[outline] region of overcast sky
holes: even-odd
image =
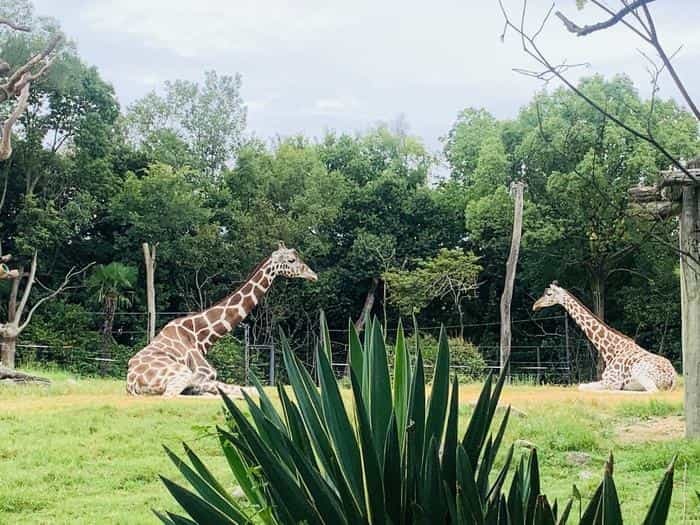
[[[299,0],[286,2],[281,0],[35,0],[37,13],[57,17],[66,33],[75,40],[82,58],[98,67],[103,78],[112,83],[122,105],[127,105],[169,79],[200,79],[204,70],[213,69],[222,74],[240,73],[243,78],[243,95],[248,107],[248,130],[261,138],[299,133],[319,137],[325,130],[362,131],[380,121],[391,121],[404,114],[412,133],[421,137],[432,150],[440,149],[439,137],[445,135],[458,112],[466,106],[484,107],[499,117],[512,117],[542,84],[513,72],[511,68],[531,66],[513,34],[500,43],[503,20],[496,0]],[[648,75],[637,49],[643,44],[622,28],[578,39],[565,31],[557,19],[552,19],[541,36],[541,47],[556,61],[565,58],[571,63],[590,62],[592,67],[571,74],[576,75],[627,73],[634,79],[643,95],[649,95]],[[700,0],[658,0],[650,5],[657,21],[657,29],[668,50],[684,45],[676,59],[677,67],[695,98],[700,98]],[[574,0],[557,1],[557,7],[577,21],[590,22],[594,7],[578,13]],[[536,27],[551,1],[529,0],[529,26]],[[521,0],[503,0],[516,18],[519,14]],[[669,79],[665,77],[663,95],[676,96]]]

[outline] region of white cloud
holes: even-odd
[[[501,117],[513,115],[543,84],[513,73],[513,67],[532,67],[514,34],[509,34],[503,44],[498,39],[504,24],[496,1],[458,0],[354,0],[80,0],[35,0],[38,12],[57,16],[70,36],[75,37],[86,60],[97,65],[104,77],[114,83],[120,99],[128,103],[169,78],[201,79],[203,71],[211,68],[225,74],[242,73],[243,93],[250,111],[249,128],[261,137],[300,132],[318,136],[327,126],[342,130],[363,129],[379,120],[389,120],[402,113],[429,145],[437,146],[437,137],[446,133],[458,111],[466,106],[483,106]],[[631,75],[643,93],[648,90],[647,75],[635,48],[642,44],[623,28],[583,38],[571,36],[554,17],[540,37],[541,47],[555,61],[590,62],[592,67],[571,74],[584,75],[625,71]],[[695,0],[673,0],[674,10],[651,6],[657,17],[657,28],[669,50],[687,44],[677,59],[681,74],[690,87],[700,85],[700,76],[693,63],[700,53],[700,11]],[[596,9],[576,10],[574,0],[557,0],[557,7],[582,24],[592,22]],[[534,28],[550,5],[550,0],[530,0],[528,24]],[[503,0],[516,18],[522,0]],[[663,95],[676,95],[669,80],[665,78]]]

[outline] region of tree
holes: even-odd
[[[127,307],[131,305],[133,291],[138,273],[136,268],[117,262],[113,262],[106,265],[99,265],[94,268],[87,282],[88,289],[98,303],[102,305],[104,316],[102,328],[102,355],[101,370],[106,372],[107,362],[111,358],[110,348],[112,341],[112,332],[115,314],[118,307]]]
[[[403,314],[411,314],[424,308],[433,300],[448,298],[457,311],[459,316],[460,337],[464,339],[464,324],[463,301],[468,297],[475,293],[478,287],[477,278],[482,268],[478,263],[478,258],[471,252],[466,253],[460,249],[449,249],[443,248],[432,259],[421,259],[416,262],[415,269],[411,270],[396,269],[385,272],[382,277],[389,284],[390,296],[390,301],[396,305]]]
[[[218,75],[215,71],[206,71],[203,84],[182,80],[165,82],[163,95],[152,92],[130,106],[125,121],[128,136],[132,143],[146,150],[153,160],[170,163],[175,167],[183,167],[189,165],[210,175],[216,174],[232,163],[242,143],[246,120],[246,110],[240,94],[241,76]]]
[[[56,57],[58,49],[64,37],[50,24],[46,24],[37,35],[25,39],[18,37],[13,33],[3,32],[3,49],[6,53],[17,41],[22,42],[31,39],[35,44],[36,51],[20,60],[11,60],[17,57],[6,57],[0,60],[0,76],[4,80],[0,85],[0,103],[13,101],[14,107],[10,108],[2,123],[0,135],[0,160],[7,160],[12,155],[12,145],[11,140],[13,127],[26,109],[30,99],[31,86],[45,74]],[[17,5],[0,5],[0,26],[22,33],[30,33],[30,25],[36,25],[31,6],[28,2],[19,2]]]
[[[511,189],[514,199],[514,216],[510,250],[506,265],[506,275],[504,287],[500,303],[501,325],[500,354],[500,366],[502,371],[505,371],[506,364],[509,363],[511,347],[511,307],[514,284],[520,248],[520,243],[522,234],[523,196],[525,185],[521,182],[517,182],[512,185]]]
[[[68,289],[72,288],[71,282],[83,274],[90,265],[78,270],[71,268],[66,274],[61,284],[53,290],[48,289],[47,293],[35,301],[33,306],[29,307],[30,298],[33,287],[37,282],[37,254],[35,253],[32,259],[29,272],[25,274],[24,269],[20,268],[18,278],[13,279],[7,308],[7,321],[0,324],[0,336],[1,340],[0,355],[0,362],[3,368],[15,369],[15,360],[17,339],[30,323],[34,314],[41,305]],[[21,282],[26,276],[26,281],[20,297]],[[0,370],[1,375],[4,370]]]

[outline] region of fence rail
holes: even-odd
[[[595,374],[594,356],[585,339],[578,329],[570,326],[565,315],[536,318],[513,320],[514,330],[510,369],[512,375],[559,383],[589,381]],[[123,377],[128,360],[138,348],[139,339],[146,337],[146,312],[116,312],[117,317],[128,319],[144,318],[143,329],[135,329],[133,321],[118,323],[114,332],[117,338],[125,338],[131,344],[120,345],[120,354],[104,356],[98,348],[85,348],[67,344],[48,344],[38,341],[22,341],[17,346],[18,366],[53,363],[83,374],[105,373]],[[244,349],[242,363],[221,365],[217,367],[222,376],[231,376],[235,365],[244,369],[240,377],[247,377],[252,371],[262,381],[269,384],[286,380],[280,349],[272,337],[272,328],[254,330],[252,324],[246,322],[236,329],[235,337]],[[478,342],[475,346],[485,359],[487,370],[499,371],[496,333],[499,325],[496,321],[463,325]],[[291,341],[295,353],[314,377],[316,373],[315,352],[319,344],[318,327],[310,325],[302,336]],[[338,375],[344,375],[347,364],[347,329],[331,329],[333,367]],[[429,326],[418,329],[421,336],[436,336],[441,326]],[[170,311],[157,313],[161,320],[189,314],[189,312]],[[454,374],[462,372],[466,369],[461,363],[451,363]],[[387,339],[390,344],[395,336],[395,329],[387,329]],[[446,330],[459,330],[459,326],[447,325]],[[89,312],[90,315],[103,316],[102,312]],[[407,337],[413,334],[409,326],[406,330]],[[427,370],[433,366],[426,363]]]

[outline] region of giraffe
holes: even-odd
[[[186,390],[194,394],[218,394],[219,389],[234,397],[242,397],[242,387],[216,381],[217,371],[205,360],[207,352],[215,342],[239,324],[259,302],[271,286],[275,277],[280,276],[317,281],[317,275],[301,259],[295,249],[288,249],[280,242],[278,249],[256,267],[242,286],[233,293],[211,307],[200,312],[170,321],[149,344],[129,359],[127,375],[127,393],[134,395],[161,395],[165,397],[178,396]]]
[[[608,326],[585,306],[572,294],[558,285],[555,280],[533,306],[534,311],[558,304],[564,308],[585,334],[598,351],[606,366],[601,381],[578,385],[580,390],[616,390],[656,392],[658,390],[670,390],[674,388],[677,377],[675,369],[668,359],[651,353],[636,344],[634,340]]]

